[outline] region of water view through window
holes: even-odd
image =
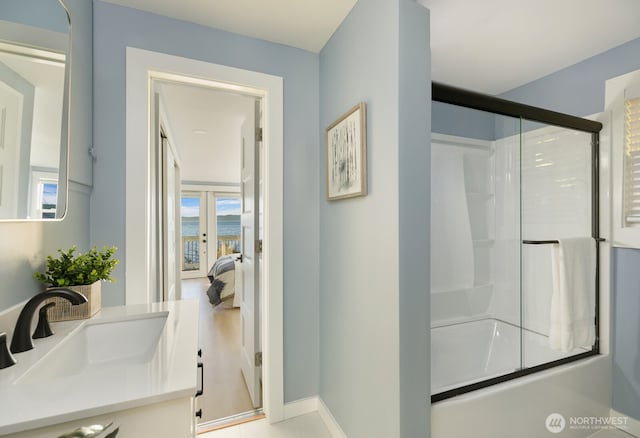
[[[202,218],[206,217],[206,207],[201,199],[200,194],[184,194],[181,198],[182,244],[183,257],[182,264],[182,271],[197,271],[201,269],[201,247],[203,238],[202,233],[210,236],[213,230],[206,230],[206,221]],[[240,253],[240,231],[241,227],[240,210],[240,197],[225,196],[227,197],[215,197],[216,231],[216,257],[232,254]],[[202,263],[207,263],[204,259]]]
[[[199,195],[187,196],[183,195],[181,198],[182,250],[183,254],[182,267],[182,271],[196,271],[200,269],[200,225],[201,201]]]
[[[217,238],[217,258],[224,255],[240,253],[240,198],[236,197],[216,197],[216,204]]]

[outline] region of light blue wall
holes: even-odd
[[[91,143],[91,132],[92,96],[91,91],[92,72],[91,68],[92,8],[91,2],[84,0],[65,0],[69,10],[73,17],[74,28],[72,46],[72,75],[70,115],[70,180],[69,207],[66,218],[62,222],[0,223],[0,310],[3,310],[29,298],[43,287],[32,278],[34,271],[42,269],[46,255],[55,253],[56,249],[61,247],[66,248],[74,244],[81,248],[87,248],[89,244],[89,188],[78,182],[78,176],[90,172],[91,164],[86,150]],[[0,331],[10,330],[14,327],[0,327]],[[85,91],[89,83],[89,92]]]
[[[67,33],[68,31],[68,20],[67,15],[58,0],[0,0],[0,19],[42,28],[53,31]],[[91,8],[91,5],[86,6]]]
[[[606,80],[640,68],[640,39],[636,39],[579,63],[503,94],[500,97],[579,116],[584,116],[604,111],[604,93]],[[640,332],[638,328],[638,311],[640,311],[638,266],[640,266],[640,251],[631,249],[613,249],[613,299],[614,303],[612,319],[614,326],[613,355],[614,364],[613,375],[613,407],[618,411],[640,419],[640,374],[638,366],[640,353]]]
[[[491,141],[496,139],[495,132],[495,115],[491,113],[480,111],[440,102],[432,102],[432,132],[437,133]]]
[[[369,192],[368,196],[327,202],[323,188],[320,193],[320,395],[346,434],[351,437],[416,437],[429,435],[428,293],[429,167],[430,103],[429,21],[427,12],[411,0],[359,0],[320,54],[320,120],[322,130],[358,102],[367,103],[367,140]],[[324,148],[319,148],[318,155],[322,161],[321,180],[324,186]],[[410,265],[405,258],[415,256]],[[400,271],[400,262],[407,263]]]
[[[429,437],[430,428],[430,357],[430,255],[430,207],[431,179],[430,168],[431,98],[430,18],[427,10],[412,0],[401,0],[399,20],[399,240],[400,382],[400,438]]]
[[[613,363],[613,408],[620,412],[640,420],[640,317],[640,268],[640,251],[631,249],[616,249],[614,253],[613,283],[615,292],[613,303],[615,315],[612,324],[614,358]]]
[[[289,401],[318,394],[319,331],[318,296],[319,218],[317,197],[319,192],[318,135],[318,55],[298,49],[246,37],[99,1],[94,1],[94,60],[95,82],[94,144],[98,157],[95,168],[92,201],[91,242],[98,245],[114,244],[120,248],[120,257],[124,255],[125,241],[125,50],[130,46],[284,77],[284,334],[285,400]],[[115,274],[117,283],[103,287],[103,301],[109,305],[124,304],[124,259]]]
[[[636,39],[576,64],[532,82],[504,93],[498,97],[577,116],[586,116],[604,111],[604,92],[606,80],[640,68],[640,39]]]

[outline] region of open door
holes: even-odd
[[[180,220],[180,167],[167,137],[163,136],[162,141],[163,167],[164,176],[163,181],[163,201],[164,249],[164,260],[163,297],[165,301],[181,300],[180,275],[181,269],[178,261],[181,255]]]
[[[241,308],[240,312],[241,320],[241,344],[242,356],[241,369],[253,406],[257,407],[261,406],[261,373],[260,326],[256,322],[260,313],[259,304],[259,290],[260,290],[258,257],[261,244],[258,239],[259,233],[259,189],[258,185],[259,165],[256,152],[261,141],[260,108],[261,101],[257,99],[254,120],[248,120],[243,124],[242,133],[241,172],[241,252],[242,256],[240,265],[242,290]]]
[[[159,93],[153,93],[153,109],[150,138],[154,141],[151,149],[152,161],[156,164],[150,170],[152,181],[153,191],[157,194],[151,198],[151,209],[154,213],[150,228],[152,234],[150,263],[153,268],[150,272],[150,284],[153,285],[151,300],[157,302],[180,299],[181,295],[180,286],[180,268],[179,259],[181,252],[181,238],[180,227],[181,223],[180,208],[180,167],[176,152],[170,142],[165,128],[168,124]]]

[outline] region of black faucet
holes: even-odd
[[[10,349],[11,353],[17,353],[27,351],[32,349],[33,345],[31,337],[31,326],[33,317],[38,307],[44,300],[54,297],[58,297],[66,299],[73,305],[79,305],[87,302],[86,297],[80,293],[67,288],[53,288],[37,294],[33,297],[25,304],[18,317],[14,331]]]

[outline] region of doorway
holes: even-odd
[[[177,81],[153,79],[152,88],[156,94],[159,116],[180,159],[181,243],[175,247],[181,255],[181,276],[185,299],[194,299],[200,301],[199,345],[204,365],[204,394],[195,400],[201,424],[225,421],[229,417],[261,408],[261,364],[255,359],[262,345],[259,321],[261,284],[254,240],[259,238],[261,194],[259,186],[261,170],[259,156],[262,140],[256,133],[261,124],[262,98],[251,94],[235,92]],[[158,248],[165,248],[162,242],[170,236],[160,234]],[[170,204],[165,198],[157,202],[161,209]],[[166,259],[175,255],[164,252],[157,257]],[[161,175],[159,186],[164,187],[166,183]],[[174,272],[175,264],[165,271]]]
[[[260,272],[263,287],[260,320],[263,364],[262,368],[263,408],[270,423],[284,420],[283,384],[282,245],[282,225],[283,87],[282,78],[264,74],[133,48],[127,48],[127,161],[126,226],[127,242],[125,258],[126,280],[126,300],[127,304],[151,302],[153,294],[153,280],[152,257],[149,226],[153,214],[148,197],[152,190],[148,159],[150,148],[149,130],[150,84],[152,79],[185,81],[195,85],[214,86],[229,91],[241,92],[261,97],[264,104],[264,175],[263,186],[264,200],[263,263]]]

